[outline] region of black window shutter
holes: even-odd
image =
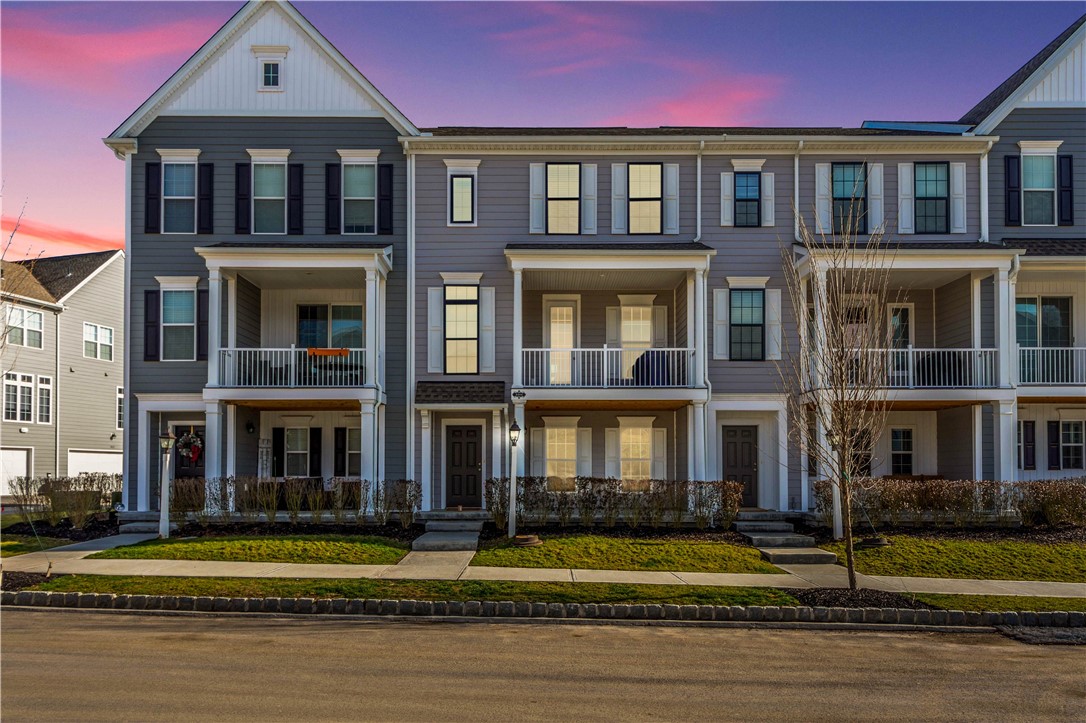
[[[1035,427],[1035,421],[1022,421],[1022,460],[1020,460],[1020,468],[1027,470],[1036,470]]]
[[[379,164],[377,178],[377,204],[378,234],[385,235],[393,233],[393,164]]]
[[[160,233],[161,209],[161,163],[155,162],[146,164],[145,171],[145,202],[144,206],[145,222],[145,234]]]
[[[272,430],[272,477],[283,477],[285,473],[285,428],[281,427],[274,427]]]
[[[315,478],[322,477],[322,452],[321,448],[322,436],[322,428],[318,427],[311,427],[309,431],[310,432],[309,445],[309,476]]]
[[[347,427],[336,427],[334,430],[334,467],[333,474],[337,477],[343,477],[347,475]]]
[[[213,221],[213,205],[214,193],[213,189],[214,179],[214,163],[200,163],[198,167],[197,200],[197,234],[214,234]]]
[[[160,292],[156,290],[146,290],[144,308],[144,361],[160,361]]]
[[[208,359],[209,335],[209,291],[205,289],[197,290],[197,326],[196,330],[197,348],[197,361],[204,361]]]
[[[249,234],[251,230],[251,163],[236,163],[235,197],[235,234]]]
[[[1007,155],[1005,159],[1005,226],[1021,226],[1021,157],[1016,155]]]
[[[303,235],[303,196],[304,164],[288,164],[287,229],[289,235]]]
[[[1057,159],[1058,217],[1058,226],[1074,226],[1073,199],[1073,157],[1069,155],[1060,155]]]
[[[1057,470],[1061,469],[1060,426],[1060,421],[1048,421],[1047,426],[1048,470]]]
[[[325,234],[340,234],[341,230],[341,165],[329,163],[326,167],[326,207],[325,211],[326,221]]]

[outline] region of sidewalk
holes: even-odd
[[[5,571],[44,573],[51,560],[53,574],[75,574],[139,576],[286,578],[355,578],[570,582],[796,588],[829,587],[847,587],[847,571],[837,565],[778,565],[786,574],[751,574],[484,567],[469,566],[473,552],[411,552],[396,565],[299,564],[169,560],[85,559],[95,552],[156,538],[151,534],[129,534],[104,538],[3,559],[2,566]],[[1086,583],[984,580],[856,575],[860,587],[904,593],[930,593],[1037,596],[1079,598],[1086,597]]]

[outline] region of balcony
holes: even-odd
[[[219,386],[234,388],[327,388],[360,387],[366,384],[365,349],[321,349],[293,348],[224,348],[219,351]]]
[[[1020,385],[1086,385],[1086,347],[1065,347],[1061,348],[1051,347],[1020,347],[1018,351],[1018,381]]]
[[[680,388],[693,386],[691,373],[694,362],[694,350],[690,348],[661,348],[639,349],[603,348],[589,349],[577,348],[573,349],[526,349],[522,350],[523,386],[531,388]]]
[[[979,348],[918,348],[908,347],[901,349],[874,349],[858,350],[854,352],[856,364],[873,363],[882,370],[883,388],[892,389],[970,389],[995,388],[999,386],[998,350]]]

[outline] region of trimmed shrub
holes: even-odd
[[[1086,526],[1086,476],[1059,480],[1021,482],[1014,484],[1014,495],[1015,501],[1023,526],[1033,526],[1038,524]]]
[[[323,521],[326,506],[325,479],[313,479],[308,487],[306,494],[306,503],[309,509],[312,522],[319,523]]]
[[[284,503],[290,524],[296,525],[300,519],[300,515],[309,485],[309,480],[306,478],[294,477],[286,477],[282,483],[282,488]]]

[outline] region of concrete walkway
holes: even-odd
[[[794,588],[847,587],[847,571],[840,565],[779,565],[785,574],[753,574],[484,567],[470,567],[473,552],[410,552],[396,565],[305,564],[168,560],[105,559],[87,559],[93,552],[155,539],[152,534],[129,534],[104,538],[3,559],[2,569],[11,572],[45,572],[51,560],[53,573],[140,576],[285,578],[347,578],[575,582]],[[857,575],[860,587],[904,593],[930,593],[1041,596],[1086,598],[1086,583],[985,580]]]

